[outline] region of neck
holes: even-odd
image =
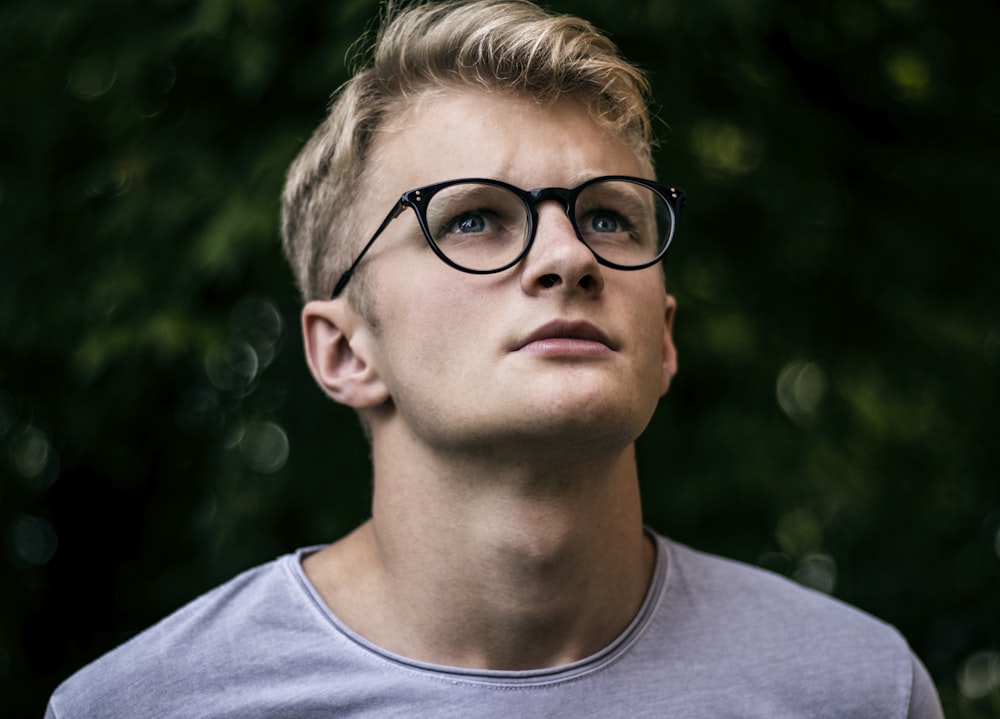
[[[653,565],[653,545],[643,536],[633,447],[616,454],[530,462],[496,462],[448,459],[381,452],[374,452],[375,488],[372,519],[347,538],[307,560],[307,571],[338,616],[362,636],[393,652],[422,661],[475,668],[519,669],[555,666],[586,657],[610,643],[631,622],[645,595]],[[349,587],[341,579],[352,576]]]

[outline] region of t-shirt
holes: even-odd
[[[300,550],[246,572],[207,593],[75,674],[53,693],[45,717],[54,719],[231,717],[235,719],[346,717],[655,717],[719,719],[723,717],[787,717],[926,718],[943,716],[930,676],[896,630],[869,615],[767,571],[703,553],[654,535],[658,555],[650,588],[638,614],[619,637],[600,652],[568,665],[525,671],[476,670],[421,663],[386,651],[353,632],[329,609],[305,575],[300,561],[313,549]]]

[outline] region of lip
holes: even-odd
[[[590,350],[599,349],[594,345],[600,345],[600,351],[617,351],[617,346],[604,332],[594,325],[585,321],[555,320],[540,326],[515,345],[514,352],[530,349],[538,350],[545,354],[560,353],[567,353],[571,354],[586,353]]]

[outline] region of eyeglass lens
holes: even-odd
[[[454,263],[471,270],[489,271],[509,264],[520,254],[529,240],[531,223],[530,207],[521,197],[505,187],[467,181],[440,189],[428,202],[426,208],[427,228],[437,248]],[[591,250],[603,260],[626,267],[644,265],[657,257],[672,235],[673,215],[666,201],[655,190],[636,183],[619,180],[604,180],[585,187],[576,198],[573,219],[578,235]]]

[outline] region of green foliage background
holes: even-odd
[[[667,264],[668,281],[679,302],[680,375],[639,447],[647,521],[679,540],[772,568],[850,601],[898,626],[931,669],[950,717],[1000,716],[1000,391],[1000,256],[995,205],[1000,167],[1000,55],[993,50],[999,12],[996,1],[862,0],[716,2],[552,0],[549,6],[594,20],[651,74],[657,100],[659,178],[686,188],[689,202]],[[233,573],[300,545],[330,541],[365,518],[369,493],[366,447],[352,414],[324,400],[308,376],[299,345],[297,298],[278,246],[278,198],[285,168],[322,116],[329,94],[345,79],[348,50],[376,13],[375,1],[253,0],[63,1],[7,0],[0,8],[0,535],[0,689],[4,716],[40,716],[48,692],[70,672]]]

